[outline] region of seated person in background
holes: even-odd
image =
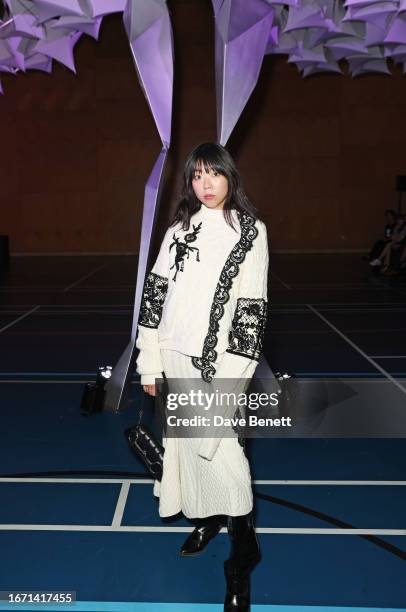
[[[404,243],[403,248],[400,258],[399,267],[401,271],[406,271],[406,243],[405,245]]]
[[[390,239],[387,243],[379,257],[369,263],[372,266],[382,266],[381,272],[386,272],[391,264],[391,259],[395,253],[400,254],[403,252],[398,250],[403,248],[406,244],[406,219],[404,215],[399,215],[398,219]]]
[[[385,246],[389,242],[395,227],[397,220],[397,213],[392,209],[386,209],[385,214],[386,219],[386,223],[384,231],[384,239],[377,240],[374,244],[369,254],[369,260],[371,263],[371,265],[379,265],[381,264],[373,264],[372,262],[377,260],[380,256]]]

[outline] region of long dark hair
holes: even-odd
[[[223,214],[226,222],[235,230],[230,210],[234,209],[240,212],[245,212],[257,219],[257,211],[248,198],[243,189],[240,175],[230,154],[222,145],[215,143],[201,143],[189,155],[186,160],[183,175],[183,182],[180,201],[169,228],[181,222],[183,231],[189,229],[191,217],[203,206],[194,193],[192,182],[197,168],[203,166],[207,173],[212,170],[226,177],[228,181],[228,192],[223,207]]]

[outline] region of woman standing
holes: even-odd
[[[265,224],[256,217],[255,210],[244,193],[239,174],[231,157],[223,146],[213,143],[205,143],[194,149],[185,162],[181,201],[163,240],[158,257],[146,280],[141,305],[136,346],[140,350],[137,361],[137,368],[144,390],[155,396],[155,379],[163,377],[186,380],[200,378],[207,383],[219,379],[243,380],[246,390],[259,361],[267,317],[268,248]],[[225,518],[232,545],[231,556],[224,564],[227,587],[224,611],[249,611],[249,574],[261,557],[252,519],[253,500],[250,471],[243,439],[232,432],[227,435],[210,438],[163,438],[165,449],[162,480],[154,483],[154,495],[159,497],[159,513],[162,518],[181,512],[198,524],[181,549],[181,555],[198,554],[220,530]]]

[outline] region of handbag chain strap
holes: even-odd
[[[140,425],[141,423],[143,413],[144,409],[145,396],[147,395],[141,386],[141,396],[140,405],[139,416],[137,425]]]

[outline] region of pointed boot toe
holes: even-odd
[[[213,538],[218,534],[222,527],[222,523],[217,520],[212,522],[207,522],[198,525],[185,541],[180,551],[181,556],[192,556],[201,553],[212,538]]]

